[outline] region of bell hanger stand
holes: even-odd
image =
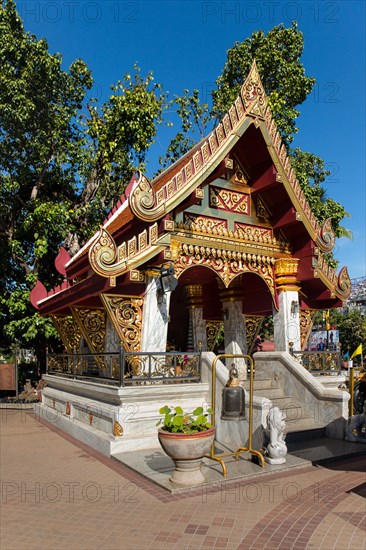
[[[218,354],[212,362],[211,399],[211,406],[212,410],[211,417],[211,421],[212,427],[215,427],[216,390],[216,365],[218,360],[224,358],[230,359],[237,358],[241,358],[249,361],[250,369],[249,407],[249,422],[248,447],[240,447],[234,452],[215,455],[215,441],[212,443],[210,453],[205,455],[205,457],[216,461],[220,463],[223,471],[223,476],[226,477],[227,473],[227,468],[223,458],[233,456],[238,460],[240,453],[249,452],[254,456],[258,457],[261,467],[265,467],[265,462],[263,454],[258,450],[252,449],[253,410],[253,396],[254,374],[254,363],[251,356],[243,354]]]

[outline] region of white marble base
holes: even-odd
[[[94,382],[66,379],[56,376],[44,375],[48,385],[42,392],[42,402],[36,406],[36,413],[39,417],[106,455],[156,447],[158,443],[156,423],[162,418],[158,410],[165,405],[180,406],[185,410],[191,411],[195,408],[209,403],[210,395],[208,383],[188,384],[177,383],[152,386],[139,386],[124,388],[113,387]],[[115,420],[123,427],[123,436],[113,436],[113,429]]]
[[[283,464],[286,463],[286,458],[275,458],[267,457],[266,455],[265,459],[265,463],[266,462],[273,465],[279,464]]]

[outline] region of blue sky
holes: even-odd
[[[48,40],[50,51],[62,53],[65,67],[78,57],[84,59],[92,71],[95,83],[91,94],[105,101],[109,94],[109,86],[131,70],[134,64],[138,63],[144,74],[152,70],[156,79],[172,94],[182,94],[184,89],[199,88],[202,100],[208,101],[210,92],[225,63],[227,50],[237,41],[243,40],[259,29],[268,30],[281,22],[288,26],[296,19],[305,39],[305,48],[302,60],[308,75],[316,78],[317,85],[300,108],[301,114],[297,123],[299,129],[294,144],[325,159],[331,175],[325,185],[329,196],[342,203],[351,216],[342,224],[354,232],[354,241],[342,239],[336,243],[336,254],[341,266],[348,265],[351,279],[366,275],[365,115],[365,2],[361,0],[332,1],[312,0],[301,2],[272,0],[256,1],[192,1],[170,0],[163,1],[75,0],[17,0],[17,7],[27,30]],[[174,130],[165,129],[159,133],[156,143],[149,153],[148,176],[156,169],[158,157],[164,153]]]

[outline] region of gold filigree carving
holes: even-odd
[[[245,315],[246,334],[247,348],[249,354],[251,354],[254,346],[255,340],[260,330],[263,323],[264,317],[262,316],[249,315]]]
[[[256,212],[258,217],[268,220],[270,218],[271,214],[264,202],[262,198],[258,195],[257,197],[256,204]]]
[[[257,274],[265,281],[274,299],[274,284],[273,265],[276,261],[273,257],[236,251],[219,249],[211,247],[196,246],[183,243],[181,249],[181,254],[174,266],[177,278],[187,269],[193,266],[198,265],[206,266],[214,271],[221,279],[227,288],[230,285],[231,281],[239,275],[243,273],[249,272]]]
[[[300,309],[300,336],[301,350],[304,350],[311,332],[313,325],[314,318],[317,310],[307,309]]]
[[[287,291],[292,290],[297,291],[301,288],[298,285],[297,276],[298,264],[299,260],[295,258],[281,258],[276,260],[274,269],[275,271],[276,282],[276,286],[278,291]]]
[[[177,224],[177,234],[184,238],[188,236],[183,231],[195,232],[195,238],[207,241],[210,246],[212,244],[211,235],[216,242],[221,241],[225,247],[230,244],[236,247],[242,246],[244,243],[251,247],[254,245],[248,243],[255,243],[254,246],[262,252],[267,255],[268,251],[268,244],[274,252],[289,254],[291,252],[289,243],[284,240],[283,235],[280,238],[272,237],[270,229],[265,229],[268,233],[259,235],[254,231],[239,231],[236,229],[233,231],[227,229],[225,221],[214,218],[207,218],[204,216],[199,216],[202,222],[195,223],[196,219],[194,215],[189,214],[183,223]],[[245,227],[256,227],[254,226],[247,226],[244,224]],[[178,230],[184,230],[180,233]]]
[[[217,321],[207,320],[206,323],[206,329],[207,347],[207,351],[214,351],[218,338],[223,329],[224,325],[223,321]]]
[[[234,223],[234,228],[242,239],[258,242],[258,241],[263,242],[264,238],[268,238],[266,237],[272,238],[272,229],[258,227],[244,224],[237,222]]]
[[[191,229],[195,231],[205,232],[203,233],[209,232],[218,227],[227,228],[227,221],[225,220],[192,214],[190,213],[184,213],[184,224],[187,229]]]
[[[63,343],[68,353],[72,353],[76,350],[79,351],[80,347],[81,339],[82,335],[79,327],[72,315],[64,316],[55,314],[50,316],[57,331],[60,336]]]
[[[94,355],[98,353],[103,353],[105,350],[106,322],[106,311],[101,308],[82,308],[77,306],[73,306],[72,311],[91,352]]]
[[[101,298],[107,310],[114,327],[121,340],[123,347],[125,351],[140,351],[141,340],[142,312],[143,298],[136,296],[115,295],[107,294],[102,294]]]
[[[276,277],[287,276],[296,276],[297,274],[298,264],[299,260],[295,258],[281,258],[276,260],[275,267],[275,271]]]
[[[253,61],[249,74],[242,87],[240,94],[245,106],[247,112],[250,112],[254,109],[256,116],[264,116],[268,107],[266,96],[257,68],[255,61]]]
[[[249,215],[250,205],[250,196],[242,193],[231,191],[217,187],[211,186],[209,191],[210,205],[212,207],[232,212],[237,212],[242,214]]]

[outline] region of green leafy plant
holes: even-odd
[[[185,412],[180,406],[172,407],[165,405],[164,407],[160,408],[159,413],[165,416],[161,419],[160,419],[156,426],[162,425],[162,428],[166,431],[174,433],[192,434],[207,430],[212,427],[211,423],[209,422],[208,417],[214,411],[210,408],[205,409],[202,407],[198,407],[191,412]]]

